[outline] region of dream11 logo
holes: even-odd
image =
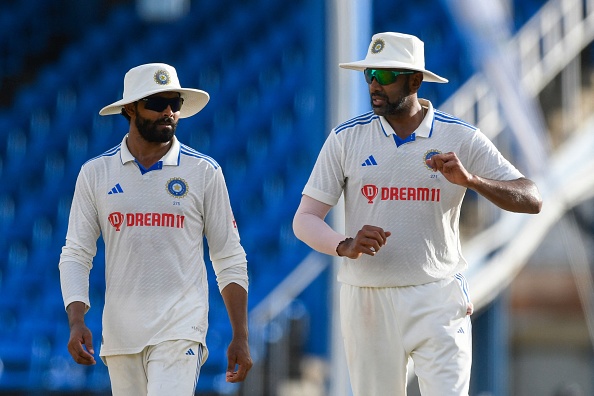
[[[368,204],[372,204],[375,197],[378,195],[379,191],[378,187],[374,185],[368,184],[369,185],[365,185],[361,188],[361,192],[368,200]]]
[[[113,212],[108,216],[108,220],[112,226],[117,230],[115,231],[120,231],[121,225],[123,224],[124,220],[124,216],[122,213],[118,212]]]

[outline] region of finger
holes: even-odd
[[[385,231],[380,227],[367,225],[362,228],[363,234],[366,238],[368,238],[376,240],[382,245],[386,243],[387,237]]]
[[[96,362],[93,356],[87,353],[85,354],[87,355],[81,356],[80,355],[76,361],[77,363],[85,365],[92,365],[96,364]]]
[[[235,379],[238,381],[242,381],[246,378],[247,374],[248,371],[244,365],[239,365],[237,372],[235,373],[236,375]]]
[[[93,355],[94,353],[94,349],[92,341],[93,338],[91,333],[89,331],[88,334],[86,334],[83,340],[84,340],[84,344],[89,354]]]
[[[366,254],[372,256],[374,256],[380,249],[379,245],[374,246],[370,245],[366,246],[365,245],[361,245],[360,249],[359,249],[361,253]]]
[[[247,376],[248,370],[242,365],[238,365],[238,370],[234,371],[228,371],[226,374],[226,381],[234,383],[235,382],[240,382],[244,381]]]
[[[96,363],[93,355],[83,348],[83,344],[76,340],[71,340],[68,344],[68,350],[74,361],[77,363],[85,365],[92,365]],[[94,351],[91,344],[91,350],[94,354]]]
[[[376,252],[380,250],[381,246],[383,246],[383,242],[374,238],[368,238],[363,244],[363,245],[374,252]]]
[[[229,370],[226,374],[226,382],[228,382],[233,383],[238,382],[238,377],[237,372],[229,372]]]
[[[72,353],[71,351],[71,355],[76,363],[86,365],[93,365],[96,363],[94,357],[87,352],[81,348],[79,349],[81,350],[77,353]]]

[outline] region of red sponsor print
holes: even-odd
[[[128,227],[157,227],[180,228],[184,228],[185,216],[177,214],[165,213],[155,213],[151,212],[145,213],[129,213],[123,214],[120,212],[113,212],[108,216],[108,220],[113,227],[118,231],[121,231],[121,226],[125,224]]]
[[[113,212],[108,216],[108,220],[112,226],[117,230],[115,231],[120,231],[121,225],[123,224],[125,216],[120,212]]]
[[[369,204],[372,204],[374,199],[378,194],[379,190],[377,186],[369,184],[365,185],[361,188],[361,192],[365,198],[367,198]]]
[[[366,198],[369,204],[373,203],[378,194],[381,201],[424,201],[441,202],[441,189],[420,187],[383,187],[379,188],[374,185],[369,184],[362,186],[361,191],[362,195]]]

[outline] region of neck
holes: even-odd
[[[396,134],[399,138],[404,139],[411,135],[419,126],[422,122],[424,118],[426,113],[426,109],[419,104],[413,108],[409,113],[404,116],[386,116],[384,117],[390,125]]]
[[[171,147],[173,140],[167,142],[159,143],[149,142],[145,140],[137,133],[130,132],[126,140],[127,146],[130,152],[138,162],[148,169],[156,163],[168,152]]]

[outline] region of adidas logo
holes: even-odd
[[[463,334],[465,333],[462,327],[460,327],[457,332],[459,334]]]
[[[185,355],[189,355],[191,356],[195,355],[194,351],[190,348],[185,354]]]
[[[123,193],[124,192],[122,188],[118,182],[108,193],[108,195],[115,194]]]
[[[373,156],[374,155],[370,155],[365,161],[366,162],[363,162],[361,166],[373,166],[378,165],[376,161]]]

